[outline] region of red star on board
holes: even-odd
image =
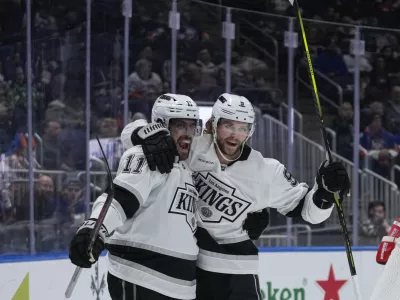
[[[340,300],[339,291],[347,281],[348,280],[336,280],[334,272],[333,267],[331,264],[328,279],[326,280],[322,280],[316,281],[319,286],[325,291],[325,295],[324,300]]]

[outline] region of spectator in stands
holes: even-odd
[[[72,176],[68,176],[63,183],[60,200],[58,202],[54,197],[52,204],[57,216],[58,220],[62,223],[74,223],[74,215],[84,214],[86,211],[86,204],[83,200],[83,186],[81,181],[76,177]]]
[[[342,55],[339,48],[337,44],[338,37],[335,35],[330,35],[332,36],[327,36],[324,44],[325,48],[318,55],[315,60],[315,68],[320,71],[324,74],[331,77],[335,77],[344,75],[348,75],[348,71]]]
[[[340,17],[339,13],[334,9],[336,8],[332,6],[328,6],[325,12],[322,17],[322,19],[331,22],[338,22],[340,21]]]
[[[365,48],[365,57],[371,62],[373,62],[373,58],[377,52],[378,45],[377,47],[377,37],[374,35],[366,35]]]
[[[200,88],[201,82],[201,73],[200,69],[197,65],[193,63],[188,63],[190,64],[187,64],[179,86],[179,92],[182,94],[188,95],[193,93],[198,89]]]
[[[204,48],[199,51],[198,56],[198,60],[197,58],[196,65],[198,66],[201,73],[201,85],[204,86],[216,86],[216,78],[218,70],[218,69],[215,65],[211,60],[211,56],[209,50],[206,48]]]
[[[340,107],[338,117],[334,119],[331,127],[336,133],[337,150],[338,154],[350,160],[351,161],[353,157],[353,111],[352,106],[349,102],[344,102]]]
[[[361,234],[366,240],[365,242],[376,245],[381,241],[382,237],[387,235],[390,230],[390,225],[386,219],[386,215],[385,206],[383,202],[377,201],[373,201],[368,204],[367,219],[361,225]]]
[[[41,175],[35,185],[34,198],[34,216],[36,221],[39,221],[52,218],[53,217],[54,209],[52,203],[57,202],[54,199],[54,186],[52,178],[46,175]],[[26,194],[20,202],[21,204],[16,207],[16,221],[30,220],[30,211],[29,196]]]
[[[179,34],[180,39],[187,40],[200,40],[201,30],[199,24],[192,20],[192,18],[190,10],[186,9],[182,12],[181,23]]]
[[[219,95],[222,89],[215,86],[213,87],[201,86],[201,73],[199,67],[193,63],[187,64],[185,72],[179,84],[178,89],[179,93],[184,94],[189,96],[196,101],[214,101]]]
[[[80,128],[84,127],[85,123],[85,111],[84,107],[85,103],[84,97],[85,93],[85,86],[83,81],[73,80],[67,80],[65,87],[65,100],[55,100],[50,103],[45,113],[45,120],[59,120],[62,124],[64,126],[68,128]]]
[[[85,103],[84,99],[85,91],[84,82],[80,82],[76,80],[67,80],[65,87],[65,100],[56,100],[51,102],[45,114],[47,120],[59,120],[63,130],[60,132],[58,137],[60,150],[60,163],[61,169],[68,171],[77,170],[85,170],[85,164],[86,150],[85,148],[86,144],[81,142],[85,140],[85,128],[86,124],[85,109]],[[76,147],[76,145],[80,145],[80,147]]]
[[[275,12],[283,14],[287,11],[290,6],[290,2],[289,1],[281,0],[275,0],[271,1],[270,5],[273,5],[274,9]]]
[[[5,79],[4,76],[3,63],[0,59],[0,83],[3,83]]]
[[[96,117],[101,118],[106,117],[117,117],[119,110],[121,101],[121,97],[113,92],[109,87],[110,82],[104,81],[106,82],[101,82],[95,85],[93,89],[92,96],[92,110],[96,113]],[[91,119],[94,120],[94,118]]]
[[[267,73],[268,67],[266,63],[258,58],[256,52],[252,49],[247,47],[239,51],[240,55],[235,62],[236,67],[239,69],[243,76],[239,79],[236,79],[239,87],[248,88],[254,88],[256,83],[259,78],[265,76],[263,75]]]
[[[52,75],[51,81],[49,85],[49,89],[46,100],[46,105],[52,101],[57,100],[61,100],[65,97],[63,97],[63,92],[66,81],[66,76],[62,71],[60,66],[62,62],[51,61],[49,65],[50,65],[50,71]]]
[[[16,170],[21,169],[29,169],[28,146],[28,138],[27,134],[17,133],[14,138],[9,149],[6,154],[6,162],[9,168]],[[34,158],[36,157],[36,143],[34,139],[32,141],[33,154]],[[35,159],[34,167],[37,168],[42,168]]]
[[[242,83],[245,81],[245,76],[244,72],[245,72],[241,67],[240,65],[242,61],[242,57],[239,52],[241,50],[233,48],[231,55],[231,86],[233,90],[238,84],[242,85],[246,85],[246,83]],[[226,72],[225,61],[219,65],[218,66],[217,81],[217,85],[225,88],[226,80]]]
[[[149,60],[145,59],[141,59],[136,62],[135,68],[135,72],[130,75],[128,81],[129,79],[129,87],[130,91],[134,91],[144,98],[151,99],[155,99],[157,95],[161,93],[163,88],[162,82],[160,76],[156,73],[152,71],[152,64]]]
[[[151,21],[151,25],[147,28],[150,29],[147,33],[147,38],[154,43],[165,40],[166,37],[169,31],[168,28],[168,18],[164,11],[159,11],[155,13],[157,14],[155,19]]]
[[[0,154],[2,154],[6,152],[9,148],[12,140],[16,133],[16,129],[14,124],[10,110],[5,102],[0,102]]]
[[[57,27],[56,19],[47,11],[43,9],[41,9],[35,14],[34,19],[34,31],[36,36],[51,36],[56,33],[58,28]]]
[[[395,46],[395,44],[390,44],[390,46],[384,46],[380,52],[385,62],[386,68],[389,77],[398,77],[400,73],[399,68],[400,68],[400,64],[399,57],[398,58],[399,53],[395,52],[392,46],[392,45]],[[397,40],[395,39],[394,43],[397,43]]]
[[[389,101],[388,102],[388,107],[387,114],[388,120],[391,124],[393,127],[395,133],[400,133],[400,85],[396,85],[392,87],[392,89],[391,96]]]
[[[14,52],[12,56],[8,56],[5,61],[4,66],[4,70],[3,68],[5,79],[6,81],[15,80],[17,73],[21,71],[17,69],[24,65],[24,63],[21,58],[21,54],[18,52]]]
[[[9,168],[8,168],[3,160],[2,156],[0,159],[0,223],[6,223],[10,222],[13,218],[13,205],[11,188]]]
[[[355,63],[355,55],[349,52],[350,51],[345,51],[346,54],[343,55],[343,59],[346,65],[346,67],[349,73],[354,73]],[[364,55],[360,57],[360,72],[366,72],[368,73],[372,71],[372,67],[369,61],[366,57],[365,55]]]
[[[97,122],[96,132],[99,138],[99,140],[105,153],[108,162],[110,166],[111,170],[116,171],[118,167],[120,158],[121,158],[124,151],[120,142],[118,128],[116,119],[108,118],[103,118]],[[97,139],[92,139],[89,144],[91,156],[93,156],[99,159],[104,159],[100,149]]]
[[[369,125],[360,136],[360,145],[368,151],[367,156],[369,167],[375,172],[384,177],[389,177],[390,169],[394,163],[394,160],[397,156],[398,152],[397,150],[400,143],[400,135],[394,135],[386,131],[382,126],[382,117],[379,115],[374,115]]]
[[[364,130],[370,123],[373,116],[378,115],[382,118],[383,124],[387,125],[386,124],[385,119],[385,108],[382,102],[377,101],[373,101],[365,108],[361,110],[360,127],[361,130]]]
[[[385,97],[386,97],[390,82],[389,81],[389,74],[387,64],[385,60],[382,56],[378,56],[375,60],[374,68],[371,75],[371,86],[373,86],[379,89],[383,95]]]
[[[60,121],[54,120],[49,120],[44,122],[44,128],[42,137],[43,161],[43,168],[50,170],[59,170],[61,160],[60,155],[60,150],[59,139],[58,139],[62,129]]]
[[[360,75],[360,99],[361,107],[366,105],[364,104],[368,102],[368,98],[371,97],[370,79],[370,74],[368,73],[363,73],[361,74]]]
[[[19,65],[16,69],[15,78],[11,86],[13,97],[13,101],[14,119],[17,127],[19,131],[27,131],[27,101],[27,89],[26,80],[23,68]],[[37,109],[43,98],[44,95],[35,88],[35,86],[32,86],[32,103],[33,117],[35,122],[36,117]]]

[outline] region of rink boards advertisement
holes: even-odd
[[[348,300],[355,299],[351,278],[347,262],[346,254],[343,249],[329,248],[288,248],[286,249],[269,249],[265,252],[260,252],[260,264],[259,271],[262,299],[275,300]],[[58,256],[37,256],[31,262],[29,257],[0,258],[0,300],[58,300],[65,299],[64,294],[66,288],[75,268],[69,261],[65,254]],[[95,266],[90,269],[83,270],[71,298],[73,300],[111,300],[107,288],[107,259],[103,256]],[[355,249],[354,257],[362,291],[363,299],[368,299],[383,267],[375,263],[376,249],[367,250]]]

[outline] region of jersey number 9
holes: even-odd
[[[294,187],[298,185],[298,182],[286,168],[285,168],[283,172],[283,174],[286,179],[291,185],[292,186]]]

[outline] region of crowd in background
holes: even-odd
[[[120,6],[109,0],[98,0],[92,5],[91,72],[90,122],[91,138],[88,150],[84,142],[86,138],[86,15],[85,0],[54,1],[38,0],[32,3],[32,87],[33,149],[35,157],[34,207],[36,227],[36,246],[38,251],[64,250],[67,238],[83,218],[96,196],[105,189],[106,179],[101,175],[91,174],[90,199],[86,198],[86,156],[90,152],[90,170],[104,172],[105,166],[95,136],[100,138],[112,171],[116,171],[123,150],[118,138],[123,127],[123,19]],[[0,253],[25,253],[29,246],[29,220],[28,131],[26,24],[25,1],[5,0],[0,7],[0,155]],[[397,160],[397,145],[400,138],[400,55],[399,36],[385,31],[369,31],[361,36],[366,42],[366,53],[361,59],[362,148],[363,156],[380,175],[388,176],[389,166]],[[129,119],[149,118],[153,102],[159,94],[170,91],[171,79],[171,37],[168,22],[169,3],[163,2],[135,1],[131,28],[129,72]],[[188,95],[197,101],[214,101],[225,89],[225,41],[221,37],[221,23],[225,17],[222,12],[219,20],[210,19],[210,10],[203,10],[191,1],[178,1],[181,20],[178,36],[177,93]],[[349,51],[349,44],[354,32],[349,26],[313,26],[308,22],[307,31],[316,69],[341,85],[346,93],[338,114],[331,126],[337,133],[338,153],[346,158],[352,159],[353,136],[352,129],[352,105],[354,57]],[[271,63],[265,59],[260,48],[248,42],[234,42],[232,50],[231,83],[233,91],[246,96],[258,107],[277,106],[274,88],[274,74]],[[304,16],[312,19],[372,26],[396,27],[399,14],[400,1],[370,0],[348,2],[332,0],[328,1],[306,1],[302,4]],[[274,19],[255,17],[251,20],[263,32],[283,42],[283,31],[287,29]],[[293,15],[287,0],[255,1],[253,9],[279,14]],[[229,1],[229,6],[249,9],[247,1]],[[279,59],[281,75],[285,72],[285,59],[282,55]],[[379,231],[365,229],[366,236]],[[256,31],[248,29],[247,34],[256,36]]]

